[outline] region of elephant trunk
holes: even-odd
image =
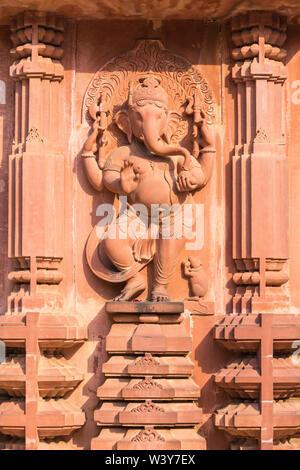
[[[148,150],[160,156],[166,157],[171,155],[182,154],[185,158],[183,168],[185,170],[189,170],[191,161],[191,156],[188,150],[180,146],[164,145],[161,140],[159,136],[159,132],[156,131],[154,123],[149,120],[147,123],[148,124],[144,123],[143,130],[143,139],[144,143]]]

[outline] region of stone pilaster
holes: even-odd
[[[55,447],[54,439],[68,439],[72,432],[82,427],[85,422],[84,412],[66,397],[85,377],[64,358],[65,349],[82,344],[87,337],[86,328],[82,326],[75,315],[69,315],[63,311],[63,301],[57,287],[63,278],[62,262],[63,256],[64,198],[64,174],[62,85],[64,70],[60,60],[63,53],[62,47],[64,26],[61,19],[51,15],[26,12],[16,18],[12,26],[11,38],[14,46],[11,52],[14,61],[10,68],[10,75],[15,84],[15,123],[14,140],[9,161],[9,256],[12,262],[12,269],[8,276],[13,285],[8,301],[8,312],[0,318],[0,336],[6,348],[6,361],[0,365],[0,387],[3,392],[0,403],[0,420],[1,448],[34,450]],[[70,442],[67,448],[73,448]]]
[[[63,118],[61,85],[64,74],[62,63],[64,28],[62,19],[51,15],[27,12],[16,17],[11,28],[11,39],[14,46],[10,51],[14,61],[10,68],[10,75],[15,84],[15,124],[14,139],[9,165],[9,255],[12,260],[13,267],[9,277],[16,287],[9,300],[9,311],[40,309],[45,307],[45,299],[39,288],[40,284],[57,285],[62,280],[61,263],[63,256],[63,248],[64,166],[62,143]],[[53,305],[60,302],[54,290],[47,294]]]
[[[286,18],[275,13],[252,12],[231,19],[233,48],[232,55],[234,62],[232,69],[232,79],[236,86],[235,147],[232,161],[233,227],[233,255],[238,273],[232,278],[238,287],[233,302],[233,312],[272,311],[276,300],[278,308],[286,309],[288,305],[283,286],[288,280],[287,268],[288,250],[288,173],[286,151],[286,137],[285,122],[286,118],[284,94],[285,90],[286,71],[284,63],[286,52],[283,48],[286,37]]]
[[[231,403],[215,413],[215,425],[238,438],[253,438],[246,447],[250,448],[256,438],[256,447],[265,450],[273,449],[274,441],[292,434],[298,425],[298,402],[288,401],[286,414],[280,397],[289,398],[294,394],[298,373],[290,357],[278,357],[283,353],[292,355],[293,341],[298,335],[298,320],[289,314],[289,305],[287,293],[288,271],[288,166],[286,151],[286,126],[285,91],[286,69],[284,63],[286,52],[284,48],[287,26],[286,18],[271,12],[252,12],[233,18],[231,22],[233,49],[232,79],[235,84],[235,145],[232,160],[232,216],[233,226],[232,255],[237,269],[232,278],[236,286],[232,304],[233,315],[227,316],[215,329],[215,338],[227,348],[239,351],[246,355],[236,360],[236,366],[229,364],[216,374],[216,383],[227,392],[230,397],[248,401]],[[284,378],[278,370],[279,361],[284,361],[289,379]],[[291,411],[296,415],[288,424],[282,424]],[[278,350],[273,358],[273,349]]]

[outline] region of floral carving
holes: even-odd
[[[150,377],[146,377],[145,379],[136,384],[131,388],[134,390],[148,390],[157,388],[161,389],[163,388],[161,384],[158,383]]]
[[[134,364],[134,366],[141,366],[152,367],[157,366],[160,364],[158,360],[157,359],[153,357],[151,353],[145,353],[145,356],[137,360]]]
[[[256,143],[270,143],[270,139],[267,134],[266,130],[262,128],[259,128],[257,131],[254,141]]]
[[[164,442],[165,438],[161,435],[153,428],[147,428],[143,430],[142,430],[135,436],[130,440],[133,442],[159,442],[157,441]]]
[[[137,79],[137,77],[148,72],[160,77],[162,87],[168,91],[170,108],[179,112],[181,116],[176,130],[171,138],[172,143],[184,142],[189,143],[191,139],[192,126],[187,123],[191,119],[185,115],[186,105],[197,89],[201,102],[201,106],[206,116],[207,124],[213,123],[214,117],[214,104],[212,94],[206,81],[201,75],[198,68],[185,59],[165,49],[159,40],[141,40],[133,50],[114,58],[96,73],[89,86],[84,99],[82,118],[90,121],[89,111],[101,98],[101,102],[109,103],[110,108],[107,112],[107,134],[106,139],[110,140],[109,134],[119,145],[123,143],[123,137],[113,124],[114,115],[125,106],[128,98],[128,91],[130,82]]]
[[[26,139],[26,142],[37,143],[42,143],[43,141],[39,133],[39,131],[36,127],[32,127],[30,130]]]
[[[165,410],[162,408],[156,405],[150,400],[146,400],[146,402],[142,404],[137,407],[132,409],[130,412],[133,413],[165,413]]]

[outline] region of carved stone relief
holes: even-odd
[[[215,152],[213,138],[208,126],[214,118],[213,100],[207,84],[195,66],[166,50],[159,41],[141,41],[134,50],[112,60],[99,71],[91,82],[84,99],[83,118],[91,123],[92,131],[85,143],[82,155],[86,174],[92,186],[99,191],[105,188],[123,198],[123,204],[116,219],[108,225],[107,230],[100,236],[96,226],[92,232],[87,243],[86,253],[88,264],[96,276],[110,282],[127,282],[121,293],[114,299],[121,301],[132,299],[145,290],[146,285],[139,271],[150,261],[154,261],[154,284],[151,289],[151,301],[169,301],[167,288],[177,264],[178,259],[186,241],[186,221],[182,222],[182,210],[185,203],[194,206],[192,194],[206,185],[212,173]],[[129,233],[131,227],[137,223],[144,233]],[[163,230],[167,224],[169,232],[166,236]],[[190,228],[195,223],[191,219]]]

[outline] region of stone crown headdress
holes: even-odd
[[[139,78],[138,84],[135,87],[131,81],[129,91],[128,105],[132,106],[139,101],[145,100],[149,100],[157,102],[161,102],[165,108],[168,108],[168,96],[166,92],[160,85],[161,81],[160,78],[150,74],[148,74]]]

